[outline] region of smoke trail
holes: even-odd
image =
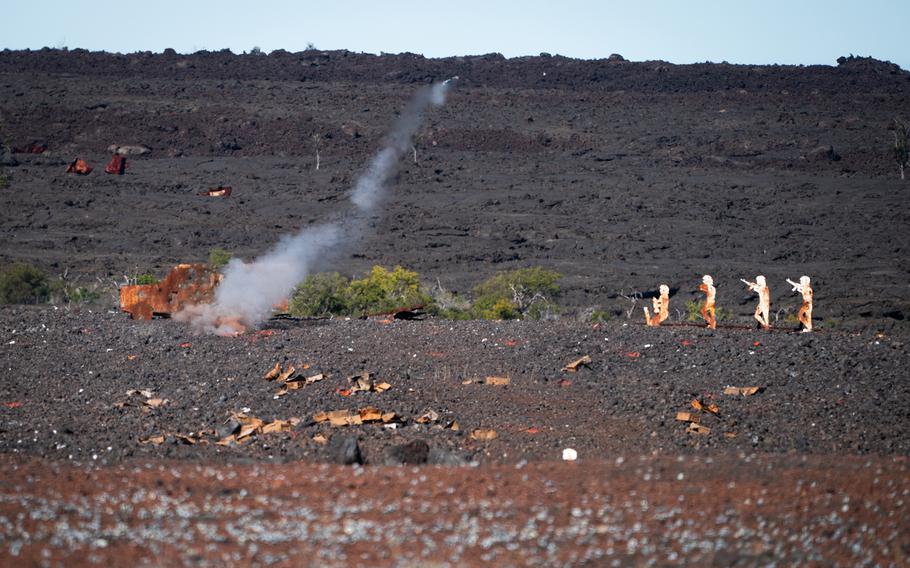
[[[373,213],[384,197],[385,184],[394,173],[401,157],[408,150],[411,139],[420,125],[424,112],[429,105],[439,106],[444,104],[448,88],[456,77],[419,90],[400,116],[386,139],[384,146],[374,157],[364,173],[357,180],[350,196],[354,209],[354,214],[338,221],[304,229],[293,235],[282,237],[270,251],[255,260],[248,262],[233,258],[224,270],[224,279],[216,290],[214,303],[189,306],[175,315],[175,320],[188,322],[197,330],[223,335],[235,335],[259,324],[269,317],[273,306],[288,298],[297,284],[318,266],[326,264],[331,256],[336,256],[344,240],[363,233],[365,217]]]

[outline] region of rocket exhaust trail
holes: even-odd
[[[354,235],[362,235],[365,230],[365,219],[378,211],[386,192],[386,183],[396,170],[401,157],[406,153],[428,107],[442,105],[451,86],[459,77],[454,77],[418,91],[396,121],[383,146],[357,180],[351,192],[352,214],[339,220],[303,229],[292,235],[285,235],[266,253],[251,261],[232,259],[225,268],[223,280],[216,290],[214,303],[191,305],[174,315],[175,319],[187,322],[198,331],[228,336],[238,335],[268,318],[274,305],[286,300],[301,281],[337,256]]]

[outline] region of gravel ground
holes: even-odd
[[[910,74],[886,62],[852,57],[837,67],[697,65],[488,56],[440,59],[314,51],[245,57],[228,53],[115,55],[46,50],[0,53],[0,134],[15,147],[44,141],[47,153],[3,155],[0,201],[0,264],[22,261],[103,293],[96,306],[0,307],[0,565],[380,565],[384,566],[567,565],[778,565],[899,566],[908,564],[909,408],[908,196],[889,151],[894,112],[910,102]],[[394,118],[419,85],[455,75],[462,77],[446,106],[429,113],[415,143],[419,160],[403,159],[369,233],[319,266],[357,276],[374,265],[403,265],[450,290],[464,292],[497,271],[536,265],[561,271],[563,318],[545,322],[476,322],[369,320],[279,321],[239,338],[197,336],[175,321],[132,322],[112,304],[113,284],[146,272],[161,276],[176,263],[204,261],[215,246],[252,259],[291,231],[340,215],[352,185],[377,150]],[[726,318],[715,332],[684,323],[686,301],[701,299],[694,286],[706,272],[714,275]],[[816,293],[816,333],[799,335],[788,322],[800,302],[782,283],[810,273]],[[737,281],[761,272],[770,278],[775,329],[768,334],[751,328],[754,299]],[[671,287],[671,324],[657,330],[640,325],[641,301],[663,281]],[[276,363],[322,379],[279,396],[280,385],[262,378]],[[145,145],[121,177],[103,174],[111,144]],[[389,420],[332,427],[322,412],[359,410]],[[79,156],[97,168],[87,177],[63,174],[65,164]],[[352,392],[349,378],[365,374],[365,386],[389,384],[383,392]],[[233,186],[232,197],[217,200],[196,194],[218,184]],[[322,168],[314,170],[313,135],[321,140]],[[610,320],[599,325],[580,321],[595,309]],[[591,358],[573,374],[562,368],[583,355]],[[723,393],[729,387],[754,387],[749,396]],[[578,452],[575,464],[560,460],[566,448]]]
[[[366,464],[402,462],[397,447],[407,443],[427,444],[440,462],[513,463],[524,460],[559,460],[563,447],[575,448],[583,458],[608,458],[616,453],[789,452],[824,454],[909,454],[910,386],[902,377],[910,361],[902,334],[826,332],[806,334],[721,327],[714,332],[693,326],[653,329],[631,322],[606,323],[358,320],[275,322],[275,328],[236,338],[194,335],[187,326],[171,320],[135,322],[117,311],[0,307],[0,358],[6,378],[0,385],[0,452],[60,460],[115,462],[134,457],[230,461],[247,459],[337,461],[333,444],[319,444],[319,438],[357,438]],[[300,419],[289,431],[255,436],[236,447],[213,444],[231,430],[231,416],[242,412],[266,421]],[[321,411],[358,410],[370,406],[399,415],[396,425],[366,424],[336,428],[313,419]],[[276,398],[280,385],[262,379],[275,363],[298,366],[303,376],[323,375],[325,379]],[[350,376],[371,372],[375,383],[389,383],[388,391],[348,393]],[[676,413],[693,412],[710,433],[692,434]],[[562,370],[563,366],[587,354],[592,363],[572,374]],[[726,386],[761,388],[752,396],[723,394]],[[493,441],[471,439],[476,429],[497,431]],[[193,433],[204,443],[189,445],[175,435]],[[416,420],[431,409],[439,419],[421,425]],[[717,413],[692,408],[693,401],[717,406]],[[487,377],[508,377],[509,385],[484,384]],[[161,445],[139,442],[164,435]]]
[[[905,566],[910,552],[910,514],[905,502],[910,496],[910,479],[906,458],[739,455],[735,456],[636,457],[565,464],[544,463],[470,468],[418,467],[343,467],[297,463],[218,466],[186,463],[135,461],[105,468],[13,459],[0,466],[0,562],[12,566],[130,565],[449,566],[583,565],[602,566],[762,565]]]

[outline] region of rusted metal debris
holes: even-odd
[[[46,144],[39,142],[33,142],[21,147],[15,147],[11,150],[15,153],[34,154],[41,154],[47,151],[48,147]]]
[[[86,161],[80,158],[78,158],[71,161],[66,170],[66,173],[75,173],[81,175],[86,175],[90,173],[93,169]]]
[[[133,319],[149,320],[154,316],[168,317],[186,305],[212,302],[215,288],[222,278],[221,274],[212,270],[207,264],[178,264],[161,282],[145,285],[128,285],[120,288],[120,299],[121,309],[129,313]]]
[[[197,193],[201,196],[218,197],[226,197],[230,196],[232,192],[232,188],[229,186],[222,186],[218,185],[220,186],[214,188],[210,188],[205,191]]]
[[[591,364],[592,360],[590,356],[586,355],[567,364],[562,370],[563,372],[573,373],[577,372],[580,367],[587,366]]]
[[[126,163],[126,158],[120,155],[114,155],[106,166],[104,171],[109,174],[119,175],[123,175],[125,173]]]

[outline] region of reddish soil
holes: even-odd
[[[347,468],[304,464],[211,466],[169,462],[131,462],[104,468],[12,461],[0,468],[4,480],[0,502],[0,537],[9,546],[9,565],[288,565],[352,566],[357,565],[424,566],[680,565],[906,565],[910,551],[910,514],[905,503],[910,487],[907,459],[761,456],[693,457],[682,459],[637,457],[570,464],[534,464],[473,468]]]
[[[889,155],[889,123],[910,101],[910,74],[886,63],[854,58],[837,67],[694,65],[487,56],[431,60],[409,55],[378,57],[340,52],[234,56],[228,53],[116,55],[45,51],[0,53],[0,129],[12,146],[47,143],[44,154],[14,154],[16,164],[1,167],[11,186],[0,190],[0,263],[24,261],[106,292],[95,306],[0,306],[0,476],[0,565],[150,564],[496,565],[714,564],[902,565],[908,561],[909,350],[909,193]],[[381,144],[383,134],[417,85],[456,75],[462,78],[446,106],[431,113],[417,143],[418,164],[404,159],[370,235],[324,266],[354,275],[374,264],[402,264],[462,292],[498,270],[539,264],[563,272],[563,317],[543,322],[272,320],[259,332],[236,338],[197,336],[175,321],[133,322],[117,309],[114,291],[124,277],[204,260],[213,246],[254,257],[287,233],[338,214],[359,171]],[[714,274],[720,307],[731,312],[713,332],[682,321],[704,273]],[[336,427],[313,421],[317,412],[370,406],[400,415],[395,429],[375,424]],[[288,430],[225,446],[214,443],[237,429],[230,416],[241,411],[264,420],[299,418]],[[801,301],[783,281],[806,273],[814,278],[817,333],[795,334],[792,316]],[[763,273],[771,283],[774,331],[758,332],[750,319],[755,300],[737,280]],[[637,294],[650,295],[662,281],[671,286],[671,319],[663,329],[645,328]],[[277,385],[261,378],[277,361],[326,378],[276,399]],[[104,174],[110,144],[147,146],[149,153],[129,157],[124,176]],[[368,370],[390,390],[342,396],[348,377]],[[695,412],[708,433],[689,433],[677,412]],[[96,168],[86,177],[63,172],[77,156]],[[219,185],[232,187],[231,197],[213,198],[196,194]],[[722,394],[729,385],[762,387],[752,396]],[[321,169],[314,172],[312,134],[321,134]],[[593,360],[574,374],[561,368],[584,354]],[[592,308],[613,319],[596,325],[584,320]],[[560,463],[563,448],[578,450],[578,463]],[[508,386],[478,384],[487,376],[509,377]],[[495,440],[472,439],[475,429],[496,430]],[[434,423],[416,422],[429,409],[440,415]],[[718,410],[694,411],[693,399]]]

